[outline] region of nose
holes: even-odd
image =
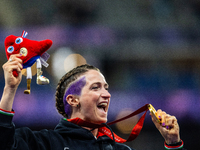
[[[105,98],[110,98],[111,96],[111,94],[107,91],[109,90],[104,89],[101,94],[102,97]]]

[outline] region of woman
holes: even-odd
[[[15,129],[12,119],[14,114],[12,108],[16,91],[21,81],[22,74],[21,76],[22,63],[20,58],[19,60],[20,55],[12,55],[10,60],[7,61],[3,66],[5,81],[5,85],[0,104],[0,142],[1,140],[0,149],[31,150],[65,150],[69,149],[80,150],[118,150],[116,149],[125,150],[130,150],[130,148],[124,144],[117,143],[111,138],[107,136],[99,134],[99,129],[82,124],[81,127],[77,120],[78,118],[90,124],[95,124],[99,125],[107,122],[107,114],[111,96],[108,90],[108,85],[104,77],[98,69],[89,65],[85,65],[75,68],[62,77],[57,87],[56,94],[56,106],[59,113],[63,115],[65,119],[61,119],[55,130],[32,131],[28,128],[23,128]],[[153,121],[156,126],[165,140],[165,148],[168,149],[181,149],[184,143],[180,140],[179,127],[176,118],[167,114],[161,110],[157,110],[157,114],[162,121],[162,125],[152,118]],[[13,69],[17,71],[19,76],[15,78],[12,74]],[[113,136],[112,130],[111,132]]]

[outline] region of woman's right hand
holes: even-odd
[[[21,71],[23,68],[22,64],[22,60],[20,59],[21,55],[22,54],[13,54],[15,55],[11,55],[8,61],[2,66],[4,71],[5,85],[5,87],[12,89],[16,89],[20,83],[22,78],[22,74]],[[17,70],[18,76],[14,76],[13,73],[14,69],[16,72]]]
[[[2,66],[4,71],[5,84],[3,92],[0,103],[0,109],[7,110],[5,111],[10,111],[12,110],[15,94],[20,83],[22,78],[22,74],[21,70],[23,69],[22,62],[21,58],[20,60],[21,55],[19,54],[13,54],[15,55],[11,55],[8,61]],[[18,75],[16,76],[13,75],[13,71],[15,70],[16,71]]]

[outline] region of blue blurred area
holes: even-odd
[[[63,0],[27,1],[18,0],[18,4],[13,0],[0,2],[0,62],[2,66],[6,61],[6,57],[4,47],[4,39],[10,34],[21,36],[22,31],[25,30],[29,33],[27,38],[34,40],[52,39],[54,45],[47,51],[51,56],[48,62],[50,64],[48,68],[43,68],[44,75],[50,79],[50,84],[43,86],[36,85],[35,76],[33,76],[30,95],[22,94],[26,87],[26,79],[24,76],[17,92],[13,108],[15,111],[14,121],[17,127],[28,126],[33,129],[50,128],[54,128],[62,116],[58,114],[55,105],[55,92],[58,80],[61,76],[56,68],[60,71],[61,65],[56,66],[56,62],[62,61],[61,58],[54,58],[61,47],[70,48],[70,53],[77,53],[83,56],[88,63],[100,68],[109,84],[109,90],[112,95],[108,119],[112,122],[120,112],[127,109],[135,110],[147,103],[151,103],[155,108],[164,110],[168,113],[176,116],[179,122],[181,129],[181,134],[187,148],[193,150],[198,143],[193,139],[198,139],[200,120],[200,115],[199,111],[200,105],[200,30],[200,2],[196,0],[186,1],[158,0],[150,1],[142,0],[138,1],[134,0],[117,0],[113,1],[109,0],[95,1],[85,0],[67,1]],[[148,114],[146,118],[143,130],[137,140],[129,145],[134,148],[139,149],[158,149],[163,146],[163,140],[154,126]],[[3,71],[1,68],[0,73],[0,90],[3,91],[4,81]],[[116,133],[122,134],[114,125],[113,127]],[[145,142],[146,146],[140,147]]]

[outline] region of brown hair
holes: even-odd
[[[58,112],[66,118],[70,118],[70,115],[72,114],[67,114],[66,115],[64,106],[63,102],[63,99],[66,89],[69,85],[71,83],[77,79],[79,77],[85,73],[90,70],[93,70],[100,71],[99,69],[91,65],[87,64],[83,65],[82,65],[75,68],[70,71],[63,76],[60,80],[57,86],[55,95],[56,103],[56,107],[58,111]]]

